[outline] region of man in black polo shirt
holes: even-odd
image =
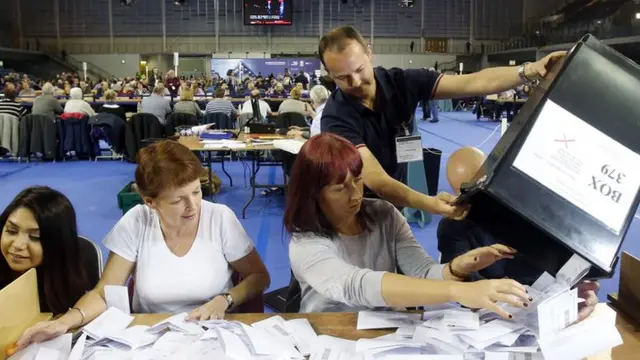
[[[364,163],[363,176],[366,187],[371,191],[366,196],[377,195],[400,207],[410,207],[454,218],[462,218],[465,209],[452,205],[455,196],[445,193],[431,197],[413,190],[406,185],[406,161],[414,160],[417,151],[421,157],[421,145],[409,136],[413,129],[413,115],[419,101],[441,98],[467,97],[497,93],[540,78],[545,75],[549,66],[563,56],[564,52],[554,53],[537,62],[524,64],[519,67],[503,67],[487,69],[474,74],[457,76],[441,75],[436,72],[423,69],[373,68],[371,50],[357,30],[349,25],[332,30],[320,40],[319,55],[325,68],[339,89],[332,94],[324,109],[321,121],[322,132],[331,132],[345,137],[358,147]],[[396,150],[396,144],[403,146],[400,156]]]

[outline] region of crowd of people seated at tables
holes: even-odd
[[[292,74],[285,68],[283,74],[270,74],[264,77],[261,73],[237,77],[231,69],[224,77],[214,71],[210,77],[200,76],[178,77],[172,69],[163,77],[155,67],[149,75],[139,73],[135,76],[112,79],[102,79],[95,81],[90,79],[84,80],[76,73],[62,73],[51,79],[35,79],[26,74],[11,73],[0,79],[0,90],[4,90],[5,84],[11,83],[16,87],[17,97],[35,97],[46,83],[51,83],[53,87],[53,95],[57,97],[70,97],[72,88],[80,88],[84,96],[92,96],[96,99],[102,99],[108,90],[113,90],[119,98],[126,97],[130,98],[150,95],[157,83],[163,83],[165,87],[164,95],[176,98],[180,96],[181,91],[184,87],[191,89],[195,97],[213,95],[216,89],[224,88],[226,97],[238,98],[249,97],[252,90],[258,89],[263,97],[287,98],[292,89],[300,83],[301,97],[308,97],[308,91],[314,84],[319,84],[319,80],[316,74],[308,74],[301,71],[297,74]]]
[[[251,99],[258,99],[260,116],[263,120],[276,115],[281,112],[300,112],[310,120],[316,117],[313,107],[307,102],[300,101],[309,98],[309,90],[321,82],[314,74],[307,74],[301,71],[296,75],[291,74],[288,69],[284,69],[284,74],[270,74],[264,78],[260,72],[254,76],[245,76],[241,79],[236,77],[231,70],[223,77],[213,71],[211,78],[199,77],[177,77],[173,70],[168,71],[164,79],[156,67],[149,75],[139,74],[135,77],[127,77],[108,81],[104,79],[98,81],[82,80],[77,73],[61,73],[50,81],[33,79],[25,74],[12,73],[0,79],[0,88],[4,97],[0,102],[0,113],[8,113],[19,118],[29,112],[20,102],[33,102],[31,113],[51,117],[70,112],[85,114],[90,117],[102,112],[111,113],[126,119],[126,113],[121,104],[123,100],[142,97],[138,112],[152,113],[157,116],[161,124],[165,124],[168,115],[175,112],[191,114],[202,120],[204,115],[221,112],[235,120],[240,113],[252,113]],[[285,98],[277,112],[273,111],[264,98]],[[250,98],[236,109],[229,99]],[[93,108],[91,102],[96,100],[104,103],[98,108]],[[207,102],[206,107],[202,110],[197,102]],[[58,99],[66,99],[65,103],[61,105]]]

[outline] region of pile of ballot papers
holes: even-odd
[[[394,333],[373,339],[348,340],[317,334],[306,318],[286,320],[277,315],[249,325],[236,321],[212,320],[195,323],[185,321],[186,313],[175,315],[152,326],[131,325],[135,318],[127,313],[128,309],[119,309],[126,300],[107,301],[114,305],[74,335],[67,334],[45,343],[32,345],[12,356],[10,360],[79,360],[90,359],[103,360],[226,359],[241,360],[257,359],[272,360],[307,359],[314,360],[382,360],[390,359],[419,360],[577,360],[613,348],[623,342],[615,326],[615,313],[606,307],[582,322],[577,322],[579,300],[576,289],[571,289],[586,273],[589,264],[575,256],[561,270],[555,278],[545,273],[527,290],[534,300],[528,308],[520,309],[502,305],[514,316],[513,320],[505,320],[488,311],[474,311],[452,304],[429,308],[423,313],[367,311],[358,313],[357,330],[398,328]],[[107,293],[125,296],[126,290],[115,286]]]

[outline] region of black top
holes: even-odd
[[[117,116],[126,121],[126,113],[125,109],[116,104],[105,104],[100,107],[98,113],[109,113]]]
[[[460,220],[442,219],[439,224],[437,232],[438,242],[438,249],[441,254],[440,263],[448,263],[456,257],[469,251],[480,247],[489,246],[500,243],[496,238],[469,220]],[[525,256],[517,253],[513,259],[501,260],[469,277],[468,281],[475,281],[483,279],[500,279],[506,277],[517,281],[525,285],[532,285],[543,272],[539,265],[527,260]],[[549,252],[545,259],[545,267],[559,269],[569,260],[564,254]]]
[[[405,70],[397,68],[386,69],[381,67],[375,67],[374,72],[376,84],[376,98],[373,111],[366,107],[357,99],[345,93],[339,89],[332,93],[322,113],[321,126],[321,131],[334,133],[346,138],[357,147],[366,146],[376,158],[386,172],[397,180],[406,183],[406,166],[399,166],[397,162],[395,144],[395,137],[405,135],[404,126],[411,132],[413,128],[413,116],[419,101],[432,98],[440,78],[439,73],[421,69],[409,69]]]

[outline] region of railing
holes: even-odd
[[[91,74],[98,78],[103,79],[110,79],[114,78],[114,75],[90,62],[87,62],[87,73]],[[76,68],[78,73],[82,73],[83,69],[83,62],[77,59],[72,56],[67,55],[64,59],[61,57],[57,57],[57,59],[67,63],[73,67]]]

